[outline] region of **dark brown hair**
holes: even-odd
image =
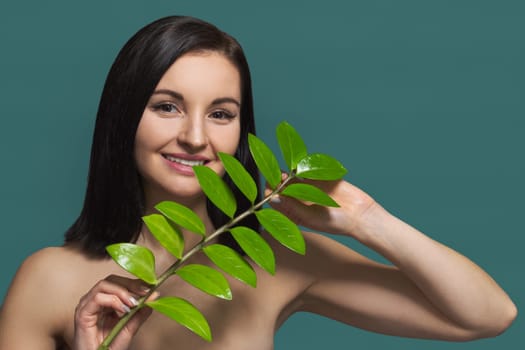
[[[99,257],[106,256],[105,248],[108,244],[123,242],[136,242],[141,228],[141,217],[144,213],[144,196],[140,178],[134,159],[134,144],[136,131],[147,102],[164,73],[178,58],[187,53],[198,51],[216,51],[226,56],[238,69],[241,79],[241,132],[239,145],[235,155],[259,184],[258,172],[248,148],[247,135],[255,132],[250,72],[244,53],[239,43],[232,37],[211,24],[195,18],[179,16],[172,16],[157,20],[138,31],[121,49],[108,74],[102,94],[97,115],[92,145],[87,188],[83,208],[78,218],[65,234],[65,244],[78,244],[87,255]],[[229,219],[208,201],[208,212],[215,227],[220,227]],[[238,203],[239,212],[246,210],[250,205],[249,201],[240,193],[226,174],[224,178],[233,191]],[[258,231],[259,225],[254,217],[250,216],[242,224]],[[236,249],[240,249],[230,236],[221,235],[222,242]]]

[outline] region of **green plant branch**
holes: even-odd
[[[156,208],[164,215],[154,214],[142,218],[152,234],[165,248],[178,259],[161,274],[157,277],[155,270],[154,254],[148,249],[131,243],[120,243],[109,245],[106,249],[113,259],[127,271],[150,284],[150,290],[138,300],[138,305],[120,319],[104,340],[99,349],[108,350],[111,343],[134,315],[145,306],[153,308],[180,323],[207,340],[212,340],[208,323],[200,311],[183,299],[177,298],[162,298],[155,302],[148,301],[151,297],[168,278],[177,272],[187,282],[212,295],[223,297],[222,293],[226,291],[231,299],[231,289],[222,275],[213,269],[207,268],[217,274],[211,280],[214,288],[210,289],[192,276],[190,271],[182,275],[183,264],[196,253],[204,249],[207,256],[220,268],[230,275],[254,287],[256,278],[254,271],[243,265],[246,261],[226,247],[213,244],[218,236],[228,231],[233,231],[234,237],[253,261],[270,273],[275,272],[275,260],[272,250],[262,238],[249,238],[235,235],[244,231],[251,234],[252,228],[233,227],[250,215],[255,214],[261,226],[283,245],[300,254],[305,254],[305,242],[298,227],[284,215],[274,210],[261,209],[278,194],[325,206],[337,206],[336,202],[320,189],[307,184],[289,184],[296,177],[314,180],[340,180],[347,172],[340,162],[330,156],[318,153],[308,153],[305,145],[299,134],[287,122],[281,122],[277,128],[277,136],[283,157],[290,171],[284,180],[276,157],[264,142],[252,134],[248,134],[248,146],[258,169],[273,189],[257,203],[253,203],[257,196],[257,186],[251,175],[237,159],[230,155],[223,153],[218,154],[225,169],[236,186],[253,204],[246,210],[235,217],[236,206],[235,199],[230,190],[218,174],[204,166],[192,167],[204,193],[213,204],[232,219],[207,236],[201,219],[191,209],[173,202]],[[184,237],[172,227],[168,219],[191,232],[203,234],[203,238],[184,254]],[[185,309],[184,314],[177,314],[177,308]],[[235,265],[231,261],[238,261],[240,265]]]
[[[148,299],[169,277],[173,275],[182,264],[192,256],[203,248],[218,236],[226,232],[232,227],[248,216],[253,214],[260,208],[283,190],[290,181],[296,177],[293,171],[267,196],[257,203],[251,206],[250,208],[229,221],[193,247],[169,267],[158,277],[157,281],[144,296],[139,299],[137,306],[130,310],[130,312],[123,316],[106,337],[99,347],[98,350],[108,350],[111,343],[136,313],[145,306]]]

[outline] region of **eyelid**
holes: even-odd
[[[214,110],[209,113],[209,117],[212,119],[214,119],[222,121],[227,121],[235,119],[237,117],[237,113],[233,113],[230,111],[223,109],[217,109],[219,110]],[[222,117],[220,118],[216,118],[215,119],[214,114],[218,113],[222,114]]]
[[[154,111],[160,111],[163,106],[167,106],[168,105],[175,109],[177,113],[182,113],[182,110],[176,102],[170,101],[157,101],[159,102],[155,102],[151,103],[151,107],[150,108]],[[169,113],[171,112],[162,111],[161,112]]]

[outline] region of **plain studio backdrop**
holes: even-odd
[[[239,39],[245,50],[252,70],[258,134],[278,153],[274,130],[279,121],[288,120],[302,135],[310,151],[327,153],[341,160],[350,172],[345,178],[368,192],[393,213],[438,240],[462,252],[483,267],[506,289],[521,311],[525,308],[525,280],[523,276],[525,169],[525,67],[525,4],[517,1],[143,1],[32,1],[0,4],[0,94],[1,112],[0,137],[0,215],[2,226],[0,241],[0,301],[23,258],[43,246],[61,245],[64,232],[79,213],[85,190],[90,144],[98,101],[106,74],[118,50],[136,30],[155,19],[174,14],[192,15],[210,21]],[[407,339],[369,333],[311,314],[296,314],[276,333],[276,349],[516,349],[523,341],[524,323],[521,315],[506,333],[497,338],[469,343],[453,343]],[[348,238],[340,241],[374,258],[380,258]],[[34,303],[46,302],[45,294]]]

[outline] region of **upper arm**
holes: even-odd
[[[58,334],[60,326],[57,301],[59,297],[57,293],[61,286],[53,286],[53,278],[49,278],[53,271],[51,261],[52,249],[44,249],[26,259],[17,272],[9,289],[0,312],[0,349],[24,350],[29,349],[56,349],[55,339]]]
[[[468,340],[473,336],[469,331],[458,326],[444,316],[425,296],[416,285],[395,267],[377,263],[330,239],[319,235],[307,234],[307,268],[314,272],[314,280],[301,297],[302,310],[317,313],[357,327],[381,333],[409,337],[455,340]]]

